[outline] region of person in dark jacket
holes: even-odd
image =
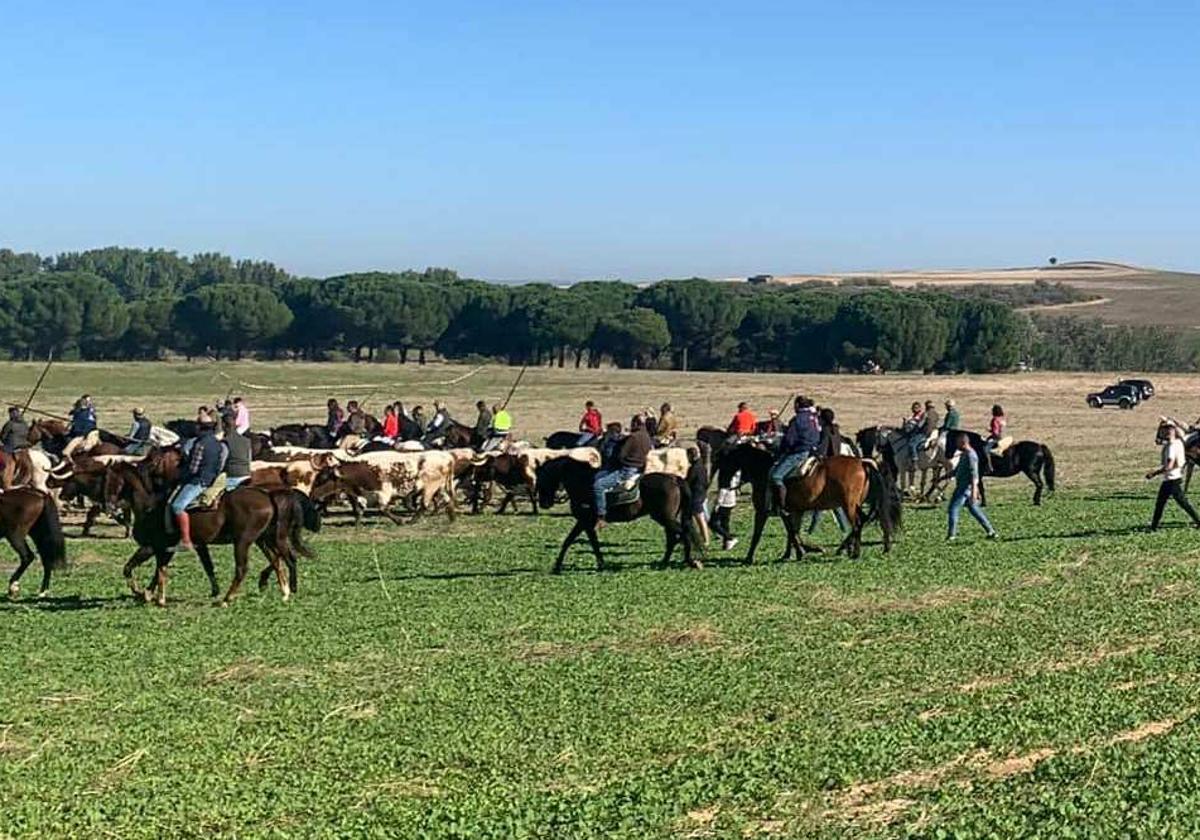
[[[98,423],[94,404],[90,395],[85,394],[75,404],[70,414],[70,422],[67,436],[68,440],[63,450],[63,456],[68,458],[78,449],[89,450],[99,443]]]
[[[336,439],[338,435],[345,418],[344,413],[337,400],[330,398],[327,403],[327,414],[326,429],[332,439]]]
[[[820,438],[816,451],[816,455],[821,458],[826,458],[841,455],[842,440],[834,411],[827,407],[821,409],[818,414],[821,430]],[[842,508],[834,508],[834,516],[840,530],[844,533],[848,530],[848,520]],[[823,511],[814,509],[811,514],[808,530],[810,534],[814,532],[820,521]]]
[[[493,417],[491,411],[489,410],[485,401],[481,400],[476,402],[477,418],[473,433],[473,441],[476,447],[480,446],[490,438]]]
[[[224,416],[222,423],[224,435],[223,446],[225,450],[223,468],[226,478],[226,491],[232,491],[249,480],[251,473],[252,448],[250,439],[238,430],[238,423],[236,414]]]
[[[29,427],[18,408],[12,406],[9,410],[9,419],[0,430],[0,442],[3,446],[3,464],[0,470],[0,489],[6,490],[11,488],[15,483],[17,454],[29,448],[28,436],[29,432]]]
[[[652,448],[652,442],[645,429],[640,417],[635,416],[631,421],[629,434],[621,441],[616,454],[616,469],[600,470],[594,478],[594,493],[597,519],[596,528],[603,528],[606,524],[607,504],[606,493],[645,471],[648,455]]]
[[[710,539],[707,517],[707,492],[709,484],[709,477],[706,465],[708,445],[702,441],[696,445],[686,448],[689,465],[685,480],[691,494],[691,514],[703,545],[708,546]]]
[[[8,420],[0,430],[0,442],[6,455],[14,455],[18,450],[29,449],[28,435],[29,431],[29,426],[23,417],[19,408],[11,407],[8,413]]]
[[[128,439],[128,443],[124,449],[125,454],[138,456],[144,455],[150,446],[151,428],[151,423],[142,408],[138,407],[133,410],[133,417]]]
[[[778,507],[782,510],[786,492],[784,483],[787,477],[809,457],[815,453],[820,437],[820,427],[813,400],[799,395],[794,402],[795,416],[785,431],[780,450],[780,456],[770,471],[770,480]]]
[[[176,550],[188,552],[194,551],[190,531],[190,520],[186,509],[213,483],[220,472],[224,455],[221,443],[215,436],[215,429],[213,423],[206,423],[201,425],[191,449],[190,455],[179,486],[173,495],[170,507],[175,516],[181,539]]]

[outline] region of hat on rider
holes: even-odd
[[[144,408],[139,406],[134,408],[132,412],[133,416],[138,417],[142,417],[145,413]]]

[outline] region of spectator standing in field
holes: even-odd
[[[688,447],[687,452],[689,467],[685,480],[690,491],[691,499],[691,515],[704,546],[708,546],[710,539],[709,529],[706,516],[707,512],[707,491],[709,480],[704,458],[700,446],[708,446],[702,442],[698,445]]]
[[[718,488],[716,500],[716,508],[711,521],[712,532],[722,538],[722,547],[726,552],[731,550],[737,545],[738,539],[731,533],[731,516],[737,502],[737,493],[740,482],[740,472],[733,474],[729,487]]]
[[[238,396],[233,399],[232,406],[234,410],[234,418],[236,430],[239,434],[244,435],[249,431],[251,423],[250,412],[247,405],[242,397]]]
[[[995,539],[997,534],[984,512],[979,506],[979,480],[980,476],[978,456],[971,447],[969,439],[966,435],[961,435],[958,440],[959,461],[955,470],[956,487],[948,507],[948,530],[947,541],[956,540],[958,523],[962,508],[966,506],[968,510],[984,529],[988,539]]]
[[[1150,526],[1151,532],[1159,529],[1163,513],[1168,499],[1173,499],[1191,519],[1194,526],[1200,527],[1200,518],[1184,494],[1182,486],[1183,471],[1186,465],[1185,447],[1178,428],[1170,424],[1167,428],[1167,440],[1161,451],[1161,467],[1146,474],[1147,481],[1161,475],[1163,480],[1160,485]]]

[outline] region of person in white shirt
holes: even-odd
[[[1173,426],[1167,426],[1167,442],[1162,446],[1161,467],[1146,474],[1147,481],[1161,474],[1163,480],[1160,486],[1150,527],[1151,531],[1158,530],[1168,498],[1173,499],[1190,517],[1195,527],[1200,527],[1200,517],[1185,496],[1182,485],[1183,472],[1186,465],[1186,452],[1179,430]]]

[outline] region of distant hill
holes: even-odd
[[[1168,326],[1200,328],[1200,274],[1175,272],[1103,261],[1077,261],[1050,266],[971,270],[908,270],[813,274],[774,275],[771,282],[789,284],[817,281],[852,284],[887,282],[896,287],[909,287],[921,284],[960,286],[978,284],[1000,285],[1033,283],[1039,280],[1056,283],[1061,282],[1100,297],[1086,302],[1031,308],[1031,312],[1095,317],[1112,324],[1150,324]]]

